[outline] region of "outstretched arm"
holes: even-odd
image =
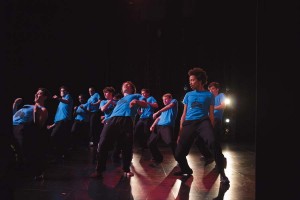
[[[71,102],[69,100],[62,97],[58,97],[57,95],[54,95],[52,98],[57,100],[66,104],[69,104]]]
[[[160,117],[156,118],[152,125],[151,124],[150,130],[151,132],[154,131],[156,125],[160,119]]]
[[[153,119],[156,119],[159,114],[167,110],[173,108],[171,107],[175,106],[175,103],[171,103],[165,106],[164,107],[153,114]]]

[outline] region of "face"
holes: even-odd
[[[166,96],[165,96],[162,98],[164,105],[167,105],[171,102],[172,98],[170,98]]]
[[[214,86],[212,86],[208,88],[210,92],[216,96],[218,93],[219,89],[218,89]]]
[[[192,90],[194,90],[200,86],[201,84],[201,82],[197,79],[195,75],[191,75],[189,78],[189,83]]]
[[[133,93],[131,85],[129,83],[125,83],[122,85],[122,89],[123,93],[131,93],[129,94]]]
[[[79,97],[78,95],[78,100],[80,103],[84,103],[84,97],[80,95]]]
[[[149,97],[149,93],[148,93],[145,91],[141,91],[142,96],[145,96],[143,97],[148,98]]]
[[[63,87],[62,89],[61,87],[60,92],[61,97],[64,97],[67,93],[67,92]]]
[[[89,88],[89,94],[92,95],[94,94],[94,89],[93,88]]]
[[[44,96],[44,94],[42,90],[38,90],[35,95],[35,100],[34,101],[35,103],[44,101],[44,100],[48,97]]]
[[[112,93],[108,91],[104,91],[106,92],[103,92],[105,98],[108,99],[112,99],[113,97]]]

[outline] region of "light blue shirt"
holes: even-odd
[[[183,105],[184,103],[187,107],[186,116],[185,120],[198,120],[206,116],[208,116],[210,106],[213,105],[214,105],[215,102],[214,97],[212,93],[208,91],[198,91],[194,90],[186,93],[184,98],[183,101]]]
[[[166,126],[173,126],[174,128],[175,124],[175,121],[177,116],[178,110],[178,101],[176,99],[172,99],[170,103],[171,104],[175,104],[174,106],[167,110],[162,112],[160,116],[160,118],[157,124],[157,125]]]
[[[72,96],[71,98],[70,94],[67,94],[62,98],[68,100],[69,102],[68,104],[60,101],[55,115],[54,122],[55,123],[59,121],[66,120],[72,120],[73,101]]]
[[[140,106],[136,105],[134,105],[131,109],[130,106],[130,102],[135,99],[138,100],[145,100],[146,102],[146,98],[145,98],[140,94],[130,94],[126,96],[125,96],[118,101],[116,107],[114,108],[112,113],[110,117],[109,118],[117,116],[127,117],[131,117],[134,121],[135,114],[136,115],[138,107]]]

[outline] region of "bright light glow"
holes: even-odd
[[[228,119],[227,117],[225,120],[226,123],[229,123],[230,121],[229,117]]]
[[[230,105],[231,101],[230,98],[225,98],[225,105]]]

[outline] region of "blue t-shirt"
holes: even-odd
[[[219,93],[215,98],[215,104],[213,105],[217,106],[221,105],[221,103],[225,101],[225,94],[223,93]],[[214,113],[214,118],[218,118],[218,119],[222,120],[224,110],[223,109],[221,110],[216,110],[215,108]]]
[[[208,116],[210,106],[213,105],[215,101],[212,93],[208,91],[198,91],[194,90],[194,91],[187,92],[184,97],[183,102],[187,107],[186,116],[185,120],[197,120],[202,118],[206,116]]]
[[[54,122],[55,123],[59,121],[66,120],[71,120],[72,118],[73,102],[73,100],[69,93],[67,94],[61,98],[68,100],[69,102],[68,104],[60,101],[55,115]]]
[[[21,124],[33,122],[33,115],[34,105],[24,105],[23,107],[16,112],[13,116],[13,125],[19,125]]]
[[[112,113],[112,112],[116,105],[115,104],[119,101],[117,100],[113,100],[114,103],[109,105],[107,109],[104,111],[103,110],[104,116],[104,120],[107,120]],[[100,108],[105,105],[108,101],[109,100],[102,100],[100,104]]]
[[[174,128],[175,124],[175,121],[177,116],[178,110],[178,101],[176,99],[172,99],[170,103],[175,104],[173,107],[161,113],[159,121],[158,121],[157,125],[166,126],[173,126]]]
[[[91,112],[95,112],[99,111],[99,105],[91,105],[91,103],[95,103],[99,101],[97,100],[101,100],[100,95],[100,94],[96,92],[92,95],[91,95],[87,102],[89,105],[88,110]]]
[[[145,98],[140,94],[129,94],[125,96],[118,101],[116,107],[114,108],[112,113],[110,117],[109,118],[117,116],[127,117],[131,117],[134,121],[134,118],[137,112],[137,110],[139,106],[138,105],[134,105],[131,109],[130,106],[130,102],[135,99],[138,100],[145,100],[146,102],[146,98]]]
[[[87,122],[89,121],[89,116],[88,112],[79,106],[78,106],[76,110],[76,113],[75,120]],[[86,110],[88,106],[88,103],[84,103],[86,104],[81,104]]]
[[[154,108],[148,104],[146,108],[142,108],[142,114],[140,116],[141,119],[149,118],[153,118],[152,117],[154,110]],[[146,101],[149,103],[157,103],[156,99],[154,97],[150,96],[149,96]]]

